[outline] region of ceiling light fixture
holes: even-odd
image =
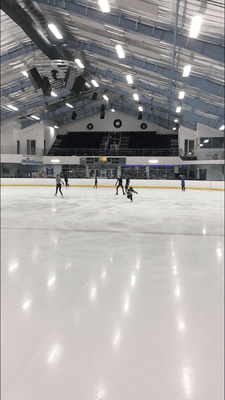
[[[81,68],[85,68],[81,61],[79,59],[75,59],[76,64]]]
[[[199,34],[200,26],[201,26],[202,18],[201,16],[195,16],[194,18],[193,16],[191,27],[189,36],[192,38],[197,38],[198,34]]]
[[[50,29],[57,39],[63,39],[63,37],[54,24],[48,24],[49,29]]]
[[[177,113],[180,113],[181,109],[181,107],[177,107],[176,110]]]
[[[24,63],[20,63],[20,64],[13,66],[12,69],[20,68],[20,67],[24,66]]]
[[[133,79],[131,75],[126,75],[126,77],[128,84],[133,84]]]
[[[66,106],[71,107],[69,108],[73,108],[73,106],[71,104],[67,103],[66,102]]]
[[[143,108],[144,107],[140,106],[138,108],[139,111],[143,112]]]
[[[121,45],[116,45],[116,47],[117,53],[119,58],[125,58],[125,55],[123,49]]]
[[[185,94],[185,92],[184,91],[180,91],[179,94],[179,99],[183,99]]]
[[[91,80],[92,83],[94,87],[99,87],[98,83],[94,80]]]
[[[225,129],[225,125],[223,125],[218,129],[220,130],[224,130]]]
[[[158,163],[158,160],[149,160],[149,163]]]
[[[173,127],[173,130],[176,130],[176,127]]]
[[[110,10],[107,0],[99,0],[99,4],[102,11],[103,12],[110,12]]]
[[[36,120],[40,120],[40,118],[34,115],[31,115],[31,119],[32,118]]]
[[[53,97],[57,97],[57,94],[53,91],[51,91],[51,96]]]
[[[16,107],[12,105],[8,105],[6,106],[12,110],[16,111],[20,110]]]
[[[112,107],[111,112],[115,112],[115,108],[114,110]]]
[[[110,99],[105,95],[103,95],[103,98],[107,101]]]
[[[183,72],[183,77],[188,77],[190,73],[191,69],[191,67],[192,66],[188,65],[184,67]]]
[[[58,129],[58,126],[56,125],[53,126],[55,127],[53,128]]]
[[[27,77],[28,77],[28,73],[25,71],[21,71],[21,75],[22,74]]]
[[[61,161],[57,159],[56,159],[52,159],[51,162],[53,163],[57,163]]]
[[[175,119],[174,122],[177,123],[178,123],[178,119]]]
[[[133,93],[133,97],[137,102],[139,100],[139,96],[135,93],[134,95]]]
[[[203,143],[208,143],[209,141],[209,139],[207,139],[203,141],[205,142]]]

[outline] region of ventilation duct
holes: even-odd
[[[22,7],[14,0],[1,0],[1,8],[14,22],[18,24],[42,52],[51,59],[65,59],[62,55],[49,41],[35,23],[32,19]]]

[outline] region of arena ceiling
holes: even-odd
[[[77,114],[77,121],[100,113],[101,104],[106,105],[106,114],[111,108],[129,115],[138,116],[138,107],[143,106],[142,120],[150,121],[169,129],[176,126],[175,119],[182,126],[195,130],[198,122],[218,130],[224,123],[224,0],[116,0],[108,1],[110,12],[102,12],[98,1],[50,0],[1,0],[1,124],[16,118],[25,127],[35,122],[32,114],[43,120],[52,119],[59,126],[72,122],[71,117],[73,110]],[[22,71],[28,71],[35,67],[42,77],[48,77],[52,90],[58,97],[44,96],[42,89],[35,89],[28,76],[23,76]],[[86,82],[79,94],[73,93],[66,85],[65,79],[68,68],[73,68],[77,76],[82,76]],[[197,39],[189,36],[193,16],[202,16],[202,21]],[[57,40],[48,27],[50,23],[57,27],[63,38]],[[119,44],[123,47],[125,57],[120,59],[115,48]],[[191,65],[190,76],[183,77],[184,66]],[[131,75],[134,83],[128,84],[126,75]],[[79,59],[85,67],[79,67],[74,59]],[[92,101],[92,94],[97,91],[97,99]],[[183,100],[179,98],[180,92],[185,92]],[[98,87],[93,87],[92,79],[98,83]],[[134,100],[134,94],[138,94],[139,100]],[[103,100],[103,95],[108,97],[109,101]],[[66,103],[72,104],[73,109],[69,108]],[[176,108],[181,107],[180,113]]]

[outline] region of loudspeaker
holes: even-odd
[[[138,113],[138,117],[137,118],[138,120],[142,120],[142,112],[140,110]]]
[[[105,112],[105,105],[103,103],[100,108],[100,112]]]
[[[92,100],[96,100],[97,98],[97,92],[94,92],[92,96]]]
[[[50,96],[51,94],[51,86],[48,78],[47,77],[43,77],[42,81],[41,82],[42,87],[41,85],[41,87],[44,95],[46,96]]]
[[[85,79],[80,76],[79,76],[77,77],[76,78],[74,84],[71,90],[73,92],[77,94],[79,94],[86,81],[85,80]]]
[[[105,112],[100,112],[100,119],[105,119]]]
[[[76,70],[70,67],[68,67],[65,77],[65,87],[68,89],[72,89],[73,86],[75,81],[76,75],[77,74]]]
[[[71,117],[74,121],[76,119],[77,115],[75,111],[72,113],[72,117]]]
[[[42,87],[42,82],[41,84],[42,79],[36,68],[35,67],[31,69],[28,72],[28,76],[31,82],[35,89],[38,89]]]

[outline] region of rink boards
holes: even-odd
[[[135,180],[131,179],[130,186],[141,189],[181,189],[181,180]],[[55,178],[1,178],[1,186],[44,186],[55,187]],[[215,190],[224,191],[224,181],[206,181],[186,180],[185,185],[186,189],[207,190]],[[69,179],[69,185],[72,187],[85,187],[89,188],[94,186],[94,179]],[[105,188],[115,188],[116,179],[104,179],[98,178],[98,188],[104,187]],[[125,180],[123,181],[124,185],[125,185]]]

